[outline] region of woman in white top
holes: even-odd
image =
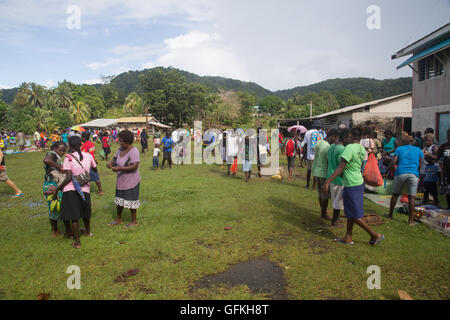
[[[227,136],[226,143],[227,166],[228,171],[228,175],[230,175],[230,170],[232,163],[233,165],[234,160],[237,156],[238,150],[238,138],[236,134],[235,130],[228,130],[226,136]]]

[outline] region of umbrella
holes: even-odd
[[[76,126],[71,127],[71,130],[82,132],[86,131],[84,128],[78,125]]]
[[[307,132],[307,130],[304,126],[298,125],[294,125],[296,126],[293,126],[289,128],[288,129],[289,132],[297,131],[301,131],[299,132],[303,133]]]

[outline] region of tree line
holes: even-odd
[[[11,103],[7,104],[2,100],[0,90],[0,126],[31,133],[38,129],[47,130],[64,129],[76,124],[81,124],[97,118],[119,118],[127,116],[144,116],[146,110],[160,121],[173,127],[192,126],[194,120],[202,120],[206,126],[247,127],[261,126],[274,127],[277,119],[306,118],[310,116],[310,103],[313,103],[313,116],[375,99],[368,87],[362,97],[347,89],[340,89],[334,92],[330,90],[310,91],[301,94],[296,92],[291,96],[284,99],[274,94],[263,94],[256,84],[245,83],[240,87],[237,80],[214,77],[201,77],[173,68],[159,67],[142,71],[130,71],[115,77],[102,77],[103,85],[79,85],[64,80],[52,89],[35,83],[22,83],[19,88],[14,89],[15,94]]]

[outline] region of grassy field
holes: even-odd
[[[286,290],[288,299],[398,299],[398,289],[404,290],[416,299],[450,299],[450,272],[449,264],[450,242],[448,238],[422,225],[407,227],[407,217],[399,214],[375,229],[386,236],[386,240],[376,247],[369,246],[367,233],[355,226],[353,247],[333,243],[334,236],[344,236],[345,229],[332,229],[319,216],[317,193],[304,188],[304,169],[295,169],[295,182],[273,181],[269,178],[258,179],[254,176],[248,185],[243,180],[243,172],[234,178],[226,176],[226,170],[219,166],[197,165],[174,166],[171,170],[153,171],[151,153],[141,157],[141,207],[138,211],[138,227],[132,229],[106,226],[114,219],[116,212],[113,202],[115,187],[115,174],[106,168],[106,161],[100,161],[99,168],[105,195],[99,197],[95,184],[91,186],[93,211],[92,222],[93,238],[82,238],[80,250],[72,249],[70,240],[60,237],[55,239],[51,238],[46,206],[42,195],[43,167],[43,152],[6,156],[8,175],[26,194],[23,199],[11,199],[11,189],[0,183],[0,257],[0,299],[35,299],[39,293],[50,293],[50,299],[269,299],[268,293],[254,293],[245,285],[234,286],[220,285],[194,290],[196,282],[207,276],[225,271],[235,264],[258,258],[272,261],[282,268],[286,282]],[[69,290],[66,286],[68,275],[65,270],[73,264],[81,268],[81,290]],[[369,275],[366,271],[369,265],[378,265],[381,269],[381,290],[368,290],[366,284]],[[365,200],[366,213],[384,214],[386,209]],[[122,282],[114,282],[120,274],[138,268],[140,273]],[[124,211],[124,222],[130,221],[129,211]],[[223,230],[227,226],[232,226],[231,230]]]

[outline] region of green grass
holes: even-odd
[[[332,229],[320,219],[317,193],[304,189],[304,169],[295,169],[296,180],[292,182],[253,178],[247,185],[243,180],[243,173],[232,179],[221,166],[196,165],[174,166],[172,170],[152,171],[152,154],[147,154],[141,158],[141,207],[138,211],[138,227],[130,230],[106,225],[114,219],[116,212],[113,202],[116,175],[106,168],[105,161],[100,161],[99,166],[105,196],[99,197],[95,184],[91,186],[93,212],[91,225],[94,238],[82,238],[82,249],[76,250],[70,246],[71,241],[62,237],[54,239],[50,238],[50,226],[42,194],[43,166],[43,152],[6,156],[8,175],[26,194],[23,199],[10,199],[11,191],[5,184],[0,184],[0,257],[0,299],[35,299],[40,292],[49,292],[52,299],[265,299],[265,295],[253,295],[245,285],[232,288],[222,286],[192,291],[196,281],[207,275],[225,271],[229,266],[253,258],[262,257],[278,263],[284,270],[288,286],[287,291],[291,299],[398,299],[397,290],[404,290],[416,299],[450,299],[449,251],[450,243],[448,238],[422,225],[408,228],[406,216],[396,214],[394,220],[374,228],[387,237],[377,248],[368,245],[368,235],[356,226],[354,232],[355,246],[351,247],[332,243],[333,238],[344,234],[344,229]],[[66,286],[68,275],[65,271],[71,264],[81,267],[81,290],[69,290]],[[369,265],[378,265],[381,269],[381,290],[368,290],[366,284],[369,275],[366,271]],[[137,267],[140,271],[138,275],[128,278],[126,282],[113,282],[120,274]],[[384,214],[385,209],[365,200],[366,213]],[[124,210],[124,221],[130,221],[129,211]],[[224,226],[232,226],[232,230],[225,231]]]

